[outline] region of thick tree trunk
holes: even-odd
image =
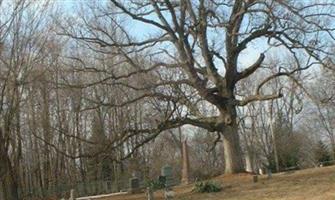
[[[242,154],[239,137],[238,132],[238,128],[236,124],[233,126],[229,126],[225,127],[223,132],[224,134],[223,142],[224,144],[225,167],[225,173],[231,174],[234,173],[238,173],[243,172],[245,171],[243,161]]]

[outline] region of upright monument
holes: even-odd
[[[181,183],[184,184],[188,184],[190,183],[189,172],[190,165],[189,164],[189,158],[188,151],[187,140],[185,139],[182,143],[182,176]]]

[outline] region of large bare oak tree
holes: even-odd
[[[63,28],[63,34],[84,42],[93,50],[98,53],[114,55],[118,55],[119,62],[110,69],[109,76],[100,82],[106,81],[110,84],[121,86],[130,91],[136,91],[137,95],[117,105],[112,103],[96,102],[108,106],[121,106],[145,99],[153,99],[161,101],[163,106],[169,106],[167,114],[157,120],[156,126],[143,129],[129,127],[124,139],[136,134],[148,134],[142,144],[154,138],[164,130],[188,124],[206,129],[218,133],[218,138],[223,137],[225,152],[226,173],[236,173],[244,171],[244,167],[238,132],[237,109],[252,102],[276,99],[282,96],[280,88],[273,91],[265,90],[264,86],[275,79],[285,77],[301,85],[295,77],[296,74],[313,66],[328,63],[334,37],[333,12],[335,5],[332,1],[268,0],[185,0],[181,1],[163,0],[134,0],[124,1],[112,0],[106,4],[100,4],[90,19],[83,17],[82,22],[85,28],[78,30],[67,28]],[[292,59],[293,64],[288,67],[277,65],[266,65],[272,74],[260,80],[251,76],[261,68],[265,68],[266,56],[269,51],[277,53],[279,58],[284,53]],[[253,93],[241,95],[237,91],[240,81],[247,78],[257,83]],[[252,52],[254,48],[260,50],[253,63],[249,66],[242,65],[246,52]],[[146,74],[156,78],[141,84],[130,79]],[[202,108],[212,106],[217,110],[214,115],[208,113]],[[129,70],[115,70],[127,65]]]

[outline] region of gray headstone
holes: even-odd
[[[257,175],[253,175],[253,181],[254,183],[258,182],[258,176]]]
[[[136,193],[140,192],[140,183],[138,178],[134,177],[132,178],[130,178],[129,183],[129,192],[132,193]]]
[[[161,175],[163,176],[167,176],[165,177],[169,176],[172,176],[172,167],[168,165],[164,165],[166,166],[163,166],[161,170]]]
[[[165,177],[165,182],[166,187],[169,187],[173,185],[173,178],[172,167],[168,165],[167,165],[163,167],[162,167],[161,171],[161,175]]]
[[[271,179],[272,177],[272,173],[271,169],[268,169],[267,173],[268,177],[268,179]]]

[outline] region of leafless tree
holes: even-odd
[[[308,111],[309,115],[309,121],[314,123],[308,123],[304,125],[309,127],[317,133],[323,137],[327,138],[331,147],[332,151],[334,155],[335,143],[335,128],[334,124],[335,118],[334,112],[335,106],[335,100],[334,75],[334,71],[329,69],[325,69],[320,71],[320,73],[310,87],[314,99],[310,102],[310,106]]]
[[[281,91],[266,91],[262,89],[268,82],[285,76],[297,83],[295,74],[316,64],[323,64],[330,54],[328,46],[333,40],[332,12],[335,5],[330,1],[312,2],[267,0],[228,1],[203,0],[197,1],[131,1],[127,3],[115,0],[110,3],[96,6],[92,18],[84,17],[81,22],[86,28],[76,29],[64,28],[62,34],[86,42],[89,48],[99,53],[113,55],[117,54],[122,61],[116,68],[127,64],[130,68],[128,73],[118,74],[114,71],[110,78],[117,82],[142,74],[155,74],[160,78],[148,86],[127,84],[122,83],[124,88],[136,91],[142,91],[141,95],[135,97],[122,103],[127,104],[132,103],[140,99],[158,99],[167,103],[173,103],[185,109],[182,116],[173,113],[150,129],[137,130],[137,135],[146,132],[151,132],[148,140],[163,130],[186,124],[190,124],[224,135],[226,173],[240,172],[244,170],[238,132],[236,108],[255,101],[272,100],[282,96]],[[236,93],[236,88],[241,80],[251,76],[264,66],[266,53],[269,49],[286,52],[293,57],[295,63],[294,67],[277,66],[269,66],[272,74],[258,81],[258,85],[253,93],[242,96]],[[254,63],[246,67],[240,64],[243,59],[244,52],[258,47],[257,43],[265,43],[262,51]],[[202,112],[198,102],[204,102],[216,108],[218,114],[209,116]],[[132,23],[154,31],[139,37],[138,30],[131,29],[126,23]],[[173,93],[168,95],[162,91],[170,91],[176,88],[184,93],[181,99]],[[163,76],[168,71],[183,74],[175,78]]]

